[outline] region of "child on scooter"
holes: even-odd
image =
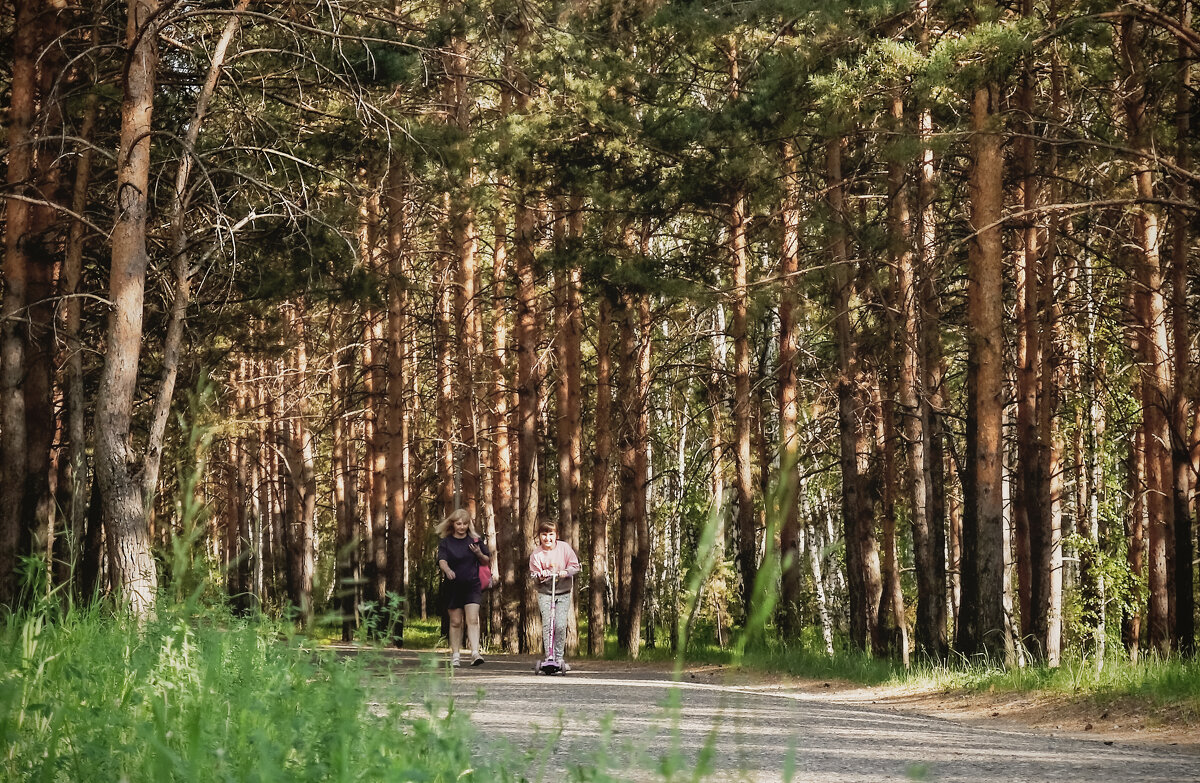
[[[539,606],[542,622],[542,632],[545,661],[536,668],[543,671],[551,671],[556,667],[564,673],[571,668],[564,662],[564,652],[574,577],[581,569],[577,555],[569,544],[557,539],[557,527],[553,522],[544,521],[539,525],[538,544],[529,557],[530,576],[537,581]]]

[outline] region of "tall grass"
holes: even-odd
[[[0,780],[61,781],[393,781],[510,780],[512,776],[474,755],[470,721],[440,700],[389,688],[399,701],[392,704],[369,704],[362,663],[309,649],[280,632],[280,626],[237,619],[219,611],[199,614],[167,609],[145,627],[95,610],[73,611],[51,622],[44,613],[8,617],[0,631]]]

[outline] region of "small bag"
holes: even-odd
[[[492,573],[489,565],[479,565],[478,569],[478,573],[481,589],[486,590],[490,588],[492,584]],[[474,542],[477,544],[481,541],[477,537]]]

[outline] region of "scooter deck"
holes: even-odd
[[[552,675],[563,674],[563,669],[559,664],[552,662],[545,662],[540,667],[541,674]]]

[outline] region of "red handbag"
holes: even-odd
[[[486,590],[492,585],[492,573],[489,565],[479,565],[478,572],[481,589]],[[478,544],[480,539],[475,539],[475,543]]]

